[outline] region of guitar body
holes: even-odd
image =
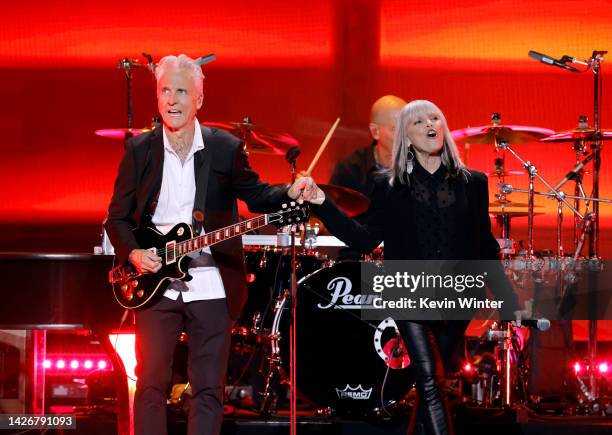
[[[162,259],[162,268],[156,273],[145,273],[140,276],[132,264],[128,262],[110,272],[121,273],[121,276],[116,276],[113,285],[114,296],[121,306],[128,309],[141,309],[152,305],[161,297],[172,279],[183,279],[188,276],[187,269],[189,260],[186,255],[176,258],[173,249],[166,249],[174,244],[188,240],[193,237],[191,225],[180,223],[175,226],[165,235],[155,229],[146,227],[135,229],[133,233],[141,249],[153,249]]]
[[[156,253],[162,260],[162,268],[156,273],[146,273],[140,274],[132,264],[128,261],[112,269],[109,273],[109,281],[112,285],[115,298],[120,305],[127,309],[140,309],[148,307],[157,301],[162,296],[172,279],[180,279],[186,281],[191,279],[187,272],[189,260],[188,254],[199,252],[203,249],[231,238],[240,236],[269,224],[279,227],[290,225],[299,224],[308,220],[309,208],[307,204],[291,202],[289,205],[285,204],[278,212],[266,214],[194,237],[191,226],[182,222],[175,226],[165,235],[155,229],[149,228],[140,228],[133,231],[136,240],[142,249],[148,249]]]

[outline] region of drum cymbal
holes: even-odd
[[[507,199],[504,200],[498,199],[489,203],[490,207],[496,207],[498,206],[502,208],[512,208],[523,207],[527,208],[529,203],[513,202]],[[543,206],[535,204],[534,203],[534,208],[540,208]]]
[[[354,217],[363,213],[366,212],[369,206],[369,199],[363,194],[357,191],[339,185],[323,184],[318,184],[318,187],[322,189],[329,198],[333,200],[336,205],[350,217]],[[286,188],[289,184],[277,184],[276,187]]]
[[[353,217],[366,212],[369,206],[369,199],[363,194],[359,192],[339,185],[323,184],[317,185],[324,191],[326,195],[330,197],[339,208],[345,212],[348,216]]]
[[[502,141],[506,141],[510,144],[520,144],[536,142],[542,138],[554,134],[553,130],[538,127],[513,125],[484,125],[486,126],[472,127],[452,131],[451,133],[455,141],[459,144],[469,143],[470,144],[489,144],[494,145]]]
[[[612,130],[600,130],[598,135],[595,134],[595,130],[592,128],[579,128],[571,130],[556,133],[547,137],[540,139],[540,141],[547,142],[566,142],[585,141],[608,140],[612,140]]]
[[[99,136],[108,138],[113,139],[124,140],[127,138],[139,135],[146,132],[151,131],[151,129],[147,128],[142,129],[130,128],[132,129],[124,128],[112,128],[108,129],[101,129],[95,130],[95,134]]]
[[[217,122],[213,121],[207,122],[203,122],[201,125],[222,129],[244,141],[245,151],[260,154],[285,156],[288,150],[295,146],[299,146],[298,140],[292,136],[285,133],[281,134],[271,133],[266,131],[251,123],[248,119],[242,122]]]
[[[499,177],[516,176],[525,175],[526,173],[525,171],[517,170],[496,170],[492,171],[485,172],[485,173],[488,177],[495,176]]]
[[[503,208],[489,208],[489,214],[497,217],[506,215],[512,218],[517,217],[525,217],[529,215],[528,210],[521,209],[517,210],[510,210]],[[542,215],[545,213],[539,212],[533,212],[534,216]]]

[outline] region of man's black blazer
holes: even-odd
[[[204,204],[205,221],[204,228],[209,231],[227,226],[237,222],[237,198],[245,201],[251,211],[261,213],[276,211],[282,202],[288,200],[286,190],[277,188],[262,182],[250,166],[241,141],[223,130],[203,127],[204,149],[197,152],[194,158],[194,168],[196,180],[196,204]],[[126,261],[131,251],[139,247],[132,233],[134,228],[151,224],[162,182],[164,154],[162,127],[129,140],[119,167],[105,227],[120,263]],[[230,316],[234,319],[238,317],[247,298],[247,291],[241,238],[237,237],[225,241],[211,247],[212,254],[219,269],[224,284]]]

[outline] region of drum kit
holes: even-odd
[[[299,233],[280,233],[276,236],[253,235],[244,238],[249,299],[243,314],[232,331],[232,351],[228,373],[226,402],[236,407],[252,409],[264,416],[272,415],[287,396],[287,387],[292,378],[303,402],[327,415],[380,418],[403,414],[408,406],[406,398],[412,382],[409,359],[395,322],[390,317],[379,323],[362,321],[358,313],[359,304],[336,302],[350,300],[361,294],[360,262],[337,262],[322,248],[344,246],[337,239],[325,235],[321,223],[312,219]],[[596,75],[595,126],[589,126],[586,117],[581,116],[577,128],[559,132],[539,127],[502,124],[500,115],[494,112],[489,125],[452,131],[455,141],[464,147],[466,163],[471,145],[489,145],[501,154],[487,175],[498,182],[499,192],[490,204],[489,214],[498,222],[501,232],[500,244],[505,266],[510,276],[516,278],[523,271],[557,272],[588,265],[584,270],[597,269],[601,264],[598,253],[598,204],[612,201],[600,198],[598,189],[602,141],[612,140],[612,131],[602,130],[599,125],[600,66],[605,52],[595,52],[588,66]],[[524,366],[516,328],[508,322],[499,322],[492,325],[480,340],[493,343],[493,351],[466,365],[462,377],[472,390],[463,392],[480,406],[508,407],[518,400],[528,401],[527,394],[514,394],[524,390]],[[293,136],[266,131],[246,117],[240,122],[207,122],[202,125],[225,130],[243,140],[245,151],[272,156],[286,156],[300,144]],[[539,141],[571,144],[576,156],[574,167],[556,187],[544,178],[533,163],[524,159],[514,147]],[[534,216],[542,214],[534,203],[536,194],[558,200],[556,257],[543,259],[536,255],[533,242]],[[341,186],[319,185],[350,217],[366,212],[370,201],[360,193]],[[118,66],[125,70],[128,83],[128,128],[96,130],[98,136],[125,140],[159,126],[154,123],[151,128],[137,129],[132,127],[130,84],[132,69],[139,65],[135,60],[123,59]],[[574,254],[570,257],[565,256],[562,239],[564,205],[575,215]],[[511,220],[527,216],[528,244],[518,250],[511,236]],[[294,377],[290,373],[290,325],[295,318],[295,337],[300,357]],[[583,188],[584,166],[593,161],[593,193],[587,196]],[[596,360],[596,321],[591,321],[589,349],[591,362]],[[510,177],[528,177],[529,189],[518,189],[505,182]],[[508,156],[521,163],[522,170],[508,170],[505,165]],[[290,241],[300,246],[295,257],[295,274],[292,274]],[[575,183],[574,195],[567,195],[559,189],[569,180]],[[593,401],[597,396],[597,380],[591,375],[589,389]],[[292,317],[292,276],[296,276],[295,313]],[[527,194],[527,202],[514,202],[509,196],[519,193]],[[184,387],[172,402],[179,403],[189,396]],[[589,239],[589,254],[581,257],[587,235]],[[535,178],[548,190],[535,191]],[[369,261],[380,261],[384,255],[378,252]],[[154,63],[148,57],[150,70],[154,70]]]

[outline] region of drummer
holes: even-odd
[[[328,184],[338,185],[352,189],[361,193],[371,199],[374,186],[374,177],[377,171],[390,168],[395,126],[399,113],[406,103],[402,98],[392,95],[385,95],[374,102],[371,108],[370,116],[369,131],[373,140],[371,144],[358,149],[337,163],[334,168]]]
[[[340,210],[309,177],[298,180],[304,199],[318,206],[313,209],[330,231],[348,245],[367,254],[383,240],[385,244],[385,258],[391,260],[447,260],[458,259],[499,260],[499,246],[492,234],[488,208],[488,185],[486,176],[479,172],[467,169],[462,162],[444,116],[440,109],[430,101],[414,100],[401,109],[395,131],[391,163],[384,177],[375,180],[370,207],[364,224],[350,218]],[[453,433],[444,387],[445,379],[443,364],[454,344],[452,339],[462,335],[466,323],[398,321],[413,366],[421,404],[413,414],[411,429],[423,433],[440,435]],[[498,300],[504,300],[504,316],[514,318],[520,315],[517,297],[508,281],[503,279],[492,291]],[[503,276],[503,270],[500,263],[495,272]]]
[[[371,107],[369,129],[372,141],[369,145],[358,149],[337,163],[334,168],[328,184],[343,186],[359,192],[371,200],[375,183],[375,178],[381,170],[391,168],[391,160],[395,127],[400,111],[405,105],[406,101],[394,95],[386,95],[376,100]],[[340,261],[359,261],[362,256],[359,251],[350,247],[346,247],[339,250],[337,258]],[[357,219],[362,222],[363,217],[358,215]]]

